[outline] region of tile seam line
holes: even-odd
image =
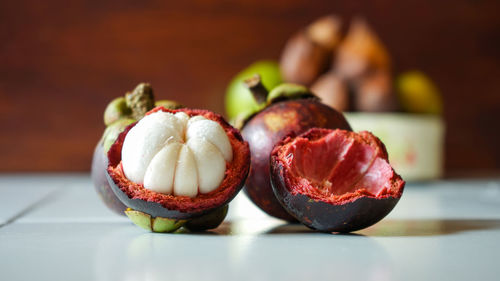
[[[56,194],[61,192],[59,191],[64,188],[60,187],[51,191],[44,196],[34,202],[25,208],[18,212],[10,218],[0,225],[0,229],[8,225],[13,223],[19,219],[32,212],[51,201],[52,199],[53,201],[55,196],[56,197],[60,196],[60,194],[56,195]]]

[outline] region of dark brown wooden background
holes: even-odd
[[[0,8],[0,171],[87,171],[89,167],[93,148],[103,130],[102,113],[108,101],[143,81],[151,82],[159,98],[177,99],[189,106],[223,112],[223,94],[231,76],[254,60],[266,58],[277,59],[285,41],[296,30],[322,15],[336,13],[347,18],[356,15],[365,16],[389,48],[397,70],[422,69],[435,80],[443,93],[445,101],[445,117],[448,127],[446,143],[446,166],[448,174],[467,171],[499,170],[500,163],[500,22],[498,1],[374,1],[313,1],[309,0],[263,1],[250,0],[238,1],[141,1],[131,0],[109,1],[13,1],[1,0]]]

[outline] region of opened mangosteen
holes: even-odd
[[[343,130],[335,130],[314,128],[297,137],[289,136],[275,146],[272,152],[270,161],[272,186],[274,193],[281,204],[292,216],[310,228],[325,232],[349,232],[362,229],[374,224],[386,216],[394,207],[402,195],[405,183],[403,179],[393,170],[388,161],[388,157],[385,147],[381,141],[369,132],[363,131],[359,133]]]
[[[243,186],[250,167],[250,153],[248,145],[242,138],[238,130],[229,125],[221,116],[206,110],[183,109],[173,110],[157,107],[147,113],[145,117],[127,127],[119,136],[108,152],[108,180],[112,189],[120,201],[129,208],[125,212],[132,221],[141,227],[157,232],[172,232],[184,225],[193,230],[203,230],[217,227],[223,220],[227,211],[227,205]]]
[[[342,114],[332,108],[321,103],[306,87],[295,84],[280,84],[269,93],[260,82],[260,77],[257,75],[245,82],[262,108],[241,122],[243,138],[250,144],[251,158],[251,170],[245,185],[245,192],[254,203],[269,215],[281,219],[289,221],[296,221],[279,203],[272,191],[269,172],[269,159],[273,146],[289,134],[300,134],[314,127],[351,130],[349,125]]]
[[[147,83],[140,83],[134,90],[112,100],[107,106],[104,113],[104,122],[106,128],[94,151],[91,168],[91,176],[95,189],[100,197],[107,207],[118,214],[124,215],[127,207],[116,197],[110,186],[106,177],[106,169],[108,165],[107,156],[107,152],[118,136],[127,126],[142,118],[146,112],[160,105],[170,109],[176,109],[183,106],[174,101],[164,100],[155,101],[152,87]]]

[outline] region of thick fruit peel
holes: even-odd
[[[320,231],[331,232],[348,232],[358,230],[369,226],[379,221],[391,211],[401,197],[405,183],[388,163],[388,157],[385,147],[380,140],[368,132],[355,133],[343,130],[333,130],[313,128],[307,132],[296,137],[287,137],[273,149],[271,156],[271,179],[274,192],[278,200],[287,211],[298,220],[307,226]]]

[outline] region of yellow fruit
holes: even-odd
[[[397,79],[396,86],[402,108],[406,111],[412,113],[442,114],[442,100],[441,95],[437,87],[427,75],[419,71],[409,71],[399,75]]]

